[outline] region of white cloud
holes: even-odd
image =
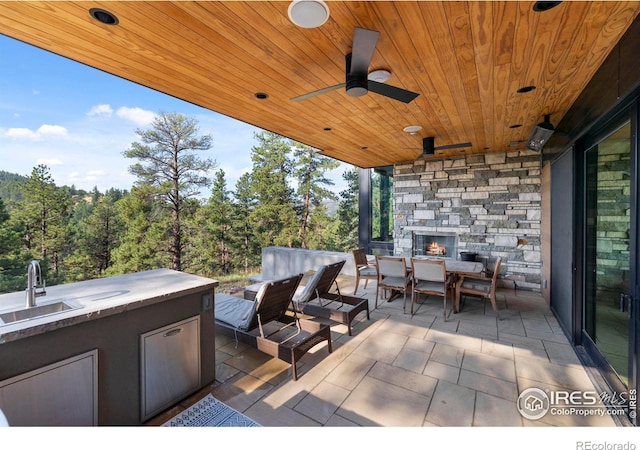
[[[129,120],[141,126],[148,125],[152,122],[156,115],[154,112],[150,111],[137,107],[133,108],[125,107],[121,107],[116,112],[117,116],[127,120]]]
[[[61,160],[52,158],[38,158],[36,162],[39,166],[41,164],[49,166],[60,166],[64,164]]]
[[[46,136],[67,136],[67,129],[61,126],[57,125],[50,125],[44,124],[37,130],[37,134],[40,136],[48,135]]]
[[[37,140],[38,138],[37,133],[27,128],[10,128],[2,134],[6,137],[22,140]]]
[[[27,140],[36,141],[45,136],[67,136],[67,129],[58,125],[49,125],[45,124],[40,126],[36,132],[27,128],[8,128],[3,134],[3,136],[19,140]]]
[[[113,114],[113,110],[109,104],[100,104],[94,106],[87,112],[87,116],[94,116],[105,117],[109,118]]]
[[[91,170],[86,173],[90,176],[101,176],[106,175],[106,172],[102,170]]]

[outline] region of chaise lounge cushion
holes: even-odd
[[[215,303],[215,316],[216,320],[226,323],[240,330],[247,331],[251,325],[256,313],[256,309],[259,303],[258,301],[248,300],[229,295],[216,293],[214,301]],[[266,287],[266,282],[260,289],[255,299],[261,299],[263,291]]]
[[[323,274],[326,266],[322,266],[317,270],[309,280],[305,286],[299,286],[294,294],[293,298],[293,302],[297,304],[307,303],[311,298],[317,286],[319,281]]]
[[[215,293],[215,315],[216,319],[225,323],[235,328],[246,331],[255,313],[255,302],[250,300],[246,300],[226,294],[221,294]]]

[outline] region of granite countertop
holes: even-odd
[[[168,269],[152,270],[111,277],[53,286],[46,288],[46,296],[36,297],[36,306],[59,302],[64,300],[78,307],[76,308],[39,317],[5,324],[0,321],[0,344],[9,342],[95,319],[128,311],[207,289],[213,290],[219,283],[215,280]],[[0,295],[0,314],[17,309],[24,309],[26,300],[25,291]]]

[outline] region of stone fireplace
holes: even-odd
[[[436,256],[456,258],[457,244],[457,233],[442,233],[432,232],[428,233],[418,232],[414,232],[413,237],[413,247],[412,256]]]
[[[502,258],[499,281],[505,285],[533,289],[541,289],[541,158],[539,153],[527,150],[516,150],[503,153],[491,153],[440,160],[421,160],[394,165],[394,254],[408,256],[426,254],[434,242],[432,253],[458,260],[461,252],[473,252],[489,266],[498,257]]]

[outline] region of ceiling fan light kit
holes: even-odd
[[[414,135],[418,132],[422,130],[422,126],[416,125],[412,125],[404,128],[403,131],[412,135]]]
[[[368,80],[374,81],[379,83],[383,83],[387,81],[390,78],[391,74],[390,72],[386,70],[380,69],[381,70],[376,70],[369,73],[368,78]]]
[[[288,8],[288,15],[291,21],[296,25],[303,28],[315,28],[324,24],[328,19],[330,15],[328,6],[323,0],[293,0]]]

